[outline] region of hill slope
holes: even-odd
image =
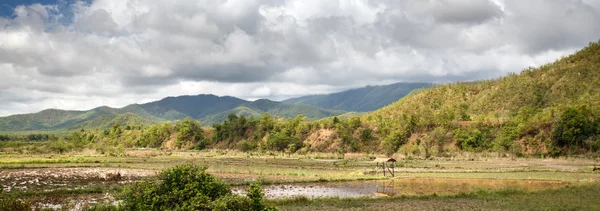
[[[491,80],[440,85],[414,93],[386,107],[367,115],[367,117],[382,116],[386,118],[397,118],[404,114],[413,114],[421,116],[425,121],[442,122],[447,122],[465,120],[481,121],[492,120],[511,120],[527,111],[531,115],[535,115],[564,107],[584,104],[593,105],[600,105],[600,43],[591,43],[589,46],[572,55],[550,64],[544,65],[538,68],[530,68],[523,71],[519,74],[513,74],[497,79]],[[460,113],[468,115],[463,117]]]
[[[392,103],[405,96],[414,90],[431,86],[433,84],[427,83],[396,83],[394,84],[379,86],[369,86],[361,88],[353,89],[341,92],[323,95],[314,95],[295,98],[281,101],[285,103],[289,103],[311,105],[319,108],[336,110],[340,110],[362,112],[366,112],[375,110]]]
[[[381,133],[393,134],[393,131],[402,130],[396,133],[406,137],[427,133],[437,127],[443,127],[446,132],[428,135],[430,137],[450,136],[455,145],[464,150],[469,149],[489,150],[495,147],[532,154],[549,154],[574,150],[578,153],[600,149],[600,121],[600,42],[595,42],[574,54],[538,68],[529,68],[518,74],[513,74],[497,79],[466,83],[456,83],[436,86],[413,93],[388,106],[363,116],[364,120]]]
[[[133,104],[120,108],[100,107],[86,111],[70,111],[54,109],[50,109],[31,114],[22,114],[5,117],[0,117],[0,131],[20,131],[74,129],[80,128],[93,129],[110,127],[114,122],[123,125],[147,125],[158,122],[180,120],[189,117],[203,120],[203,125],[210,125],[225,120],[230,113],[243,114],[247,116],[257,116],[266,113],[281,117],[294,117],[299,114],[303,114],[311,119],[315,119],[342,114],[345,111],[332,111],[316,108],[311,106],[288,104],[266,100],[248,101],[228,96],[220,97],[213,95],[190,96],[168,97],[161,100],[144,104]]]
[[[289,118],[294,118],[300,114],[311,120],[319,119],[327,117],[340,115],[347,112],[346,111],[321,109],[308,105],[294,104],[290,104],[261,99],[260,99],[223,112],[208,116],[200,121],[204,124],[212,124],[224,121],[227,118],[229,114],[233,113],[237,115],[243,115],[247,117],[257,117],[264,113],[268,113],[275,116]]]

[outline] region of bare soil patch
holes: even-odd
[[[108,185],[117,183],[122,184],[134,182],[146,177],[151,177],[156,175],[156,171],[152,170],[115,168],[109,168],[96,167],[92,168],[50,168],[28,169],[6,169],[0,170],[0,184],[4,187],[4,191],[22,190],[51,190],[61,188],[83,188],[95,185]],[[106,175],[109,173],[121,173],[122,179],[118,181],[113,181],[107,180]]]

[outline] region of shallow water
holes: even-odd
[[[370,181],[336,182],[325,183],[293,184],[272,185],[262,186],[266,197],[271,199],[304,196],[309,198],[332,197],[348,198],[365,197],[396,196],[404,195],[408,196],[436,194],[441,195],[457,194],[463,192],[469,192],[477,190],[490,190],[513,189],[530,191],[535,190],[548,189],[561,187],[570,183],[559,181],[537,180],[518,180],[496,179],[463,179],[441,178],[399,178],[397,179]],[[234,188],[235,193],[243,193],[244,188]]]

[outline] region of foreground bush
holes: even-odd
[[[262,190],[256,185],[252,185],[247,196],[234,195],[229,187],[219,179],[205,172],[206,168],[193,165],[180,165],[168,170],[164,171],[159,174],[159,181],[155,182],[151,181],[137,182],[125,188],[122,197],[123,201],[119,209],[124,210],[275,210],[264,205]]]

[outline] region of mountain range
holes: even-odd
[[[114,124],[147,126],[159,122],[179,120],[188,117],[199,120],[205,126],[220,122],[226,119],[228,115],[232,113],[249,117],[256,117],[264,113],[268,113],[277,117],[290,118],[301,114],[311,120],[340,115],[349,112],[362,112],[374,110],[389,104],[401,98],[414,89],[426,87],[430,85],[425,83],[397,83],[385,86],[369,86],[326,95],[315,95],[291,99],[279,102],[263,99],[249,101],[229,96],[204,95],[168,97],[161,100],[143,104],[133,104],[120,108],[113,108],[104,106],[85,111],[50,109],[44,110],[37,113],[12,115],[5,117],[0,117],[0,131],[18,131],[72,130],[81,128],[92,129],[107,128]]]
[[[282,101],[283,103],[302,104],[309,105],[324,109],[343,110],[347,111],[364,112],[373,111],[390,104],[407,95],[411,92],[416,89],[426,88],[432,85],[431,83],[397,83],[393,84],[380,86],[369,86],[331,94],[313,95],[294,98]]]

